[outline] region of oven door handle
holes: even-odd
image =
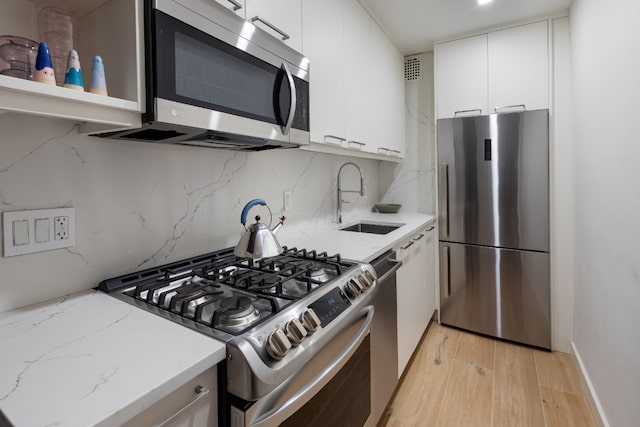
[[[280,406],[271,410],[258,419],[252,426],[259,427],[264,427],[278,425],[288,418],[309,401],[328,383],[349,360],[370,332],[370,327],[374,312],[373,306],[367,306],[362,312],[365,316],[365,320],[355,336],[350,342],[330,364],[290,398]]]

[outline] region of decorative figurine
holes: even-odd
[[[35,81],[55,86],[56,84],[54,72],[51,57],[48,46],[46,42],[42,42],[39,44],[38,51],[36,61],[36,67],[34,77]]]
[[[79,56],[76,50],[72,49],[69,52],[67,64],[67,71],[65,75],[64,87],[80,91],[84,91],[82,74],[80,65]]]
[[[93,93],[107,96],[106,78],[105,77],[104,66],[101,56],[96,55],[93,61],[93,65],[92,72],[90,92]]]

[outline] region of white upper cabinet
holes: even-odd
[[[496,108],[524,105],[527,110],[544,109],[549,107],[549,61],[547,20],[531,24],[494,32],[488,34],[489,104],[490,113],[494,113]]]
[[[214,0],[218,3],[229,9],[239,16],[245,19],[245,0]]]
[[[498,111],[508,111],[505,107],[531,110],[549,108],[549,61],[547,20],[435,45],[436,65],[436,94],[437,118],[446,118],[467,114],[490,114]]]
[[[302,9],[301,0],[245,0],[246,8],[245,19],[283,41],[298,52],[302,52]]]
[[[404,112],[405,108],[404,91],[404,57],[375,22],[371,24],[371,47],[370,56],[372,60],[370,71],[372,82],[366,102],[369,111],[368,116],[368,128],[370,132],[369,139],[377,153],[404,158],[405,150],[405,135]]]
[[[345,86],[346,138],[353,143],[367,144],[362,147],[366,150],[372,150],[371,131],[370,127],[372,110],[370,100],[374,95],[371,91],[373,84],[372,70],[373,58],[372,52],[368,48],[371,44],[370,34],[371,18],[356,0],[345,0],[344,7],[344,69],[335,71],[345,73]]]
[[[343,0],[303,0],[303,54],[309,58],[311,79],[310,86],[310,125],[311,141],[341,146],[346,139],[345,122],[345,88],[343,34]]]
[[[454,117],[459,112],[481,114],[488,114],[487,59],[487,34],[480,35],[435,45],[437,118]]]
[[[385,34],[356,0],[302,0],[303,31],[303,53],[310,59],[310,90],[311,146],[304,149],[375,158],[382,158],[397,161],[404,156],[405,147],[404,132],[404,98],[403,57]]]

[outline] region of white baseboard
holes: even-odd
[[[592,408],[593,412],[599,416],[599,420],[595,420],[596,424],[605,427],[610,427],[607,419],[594,388],[585,366],[573,341],[571,343],[571,350],[577,361],[584,384],[588,391],[588,402]]]

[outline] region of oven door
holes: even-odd
[[[147,120],[257,138],[302,144],[309,144],[309,92],[308,71],[262,48],[253,42],[257,31],[251,24],[245,23],[240,31],[247,33],[244,37],[205,18],[227,10],[217,11],[212,3],[207,15],[201,15],[173,2],[163,2],[170,14],[154,8],[151,13],[149,25],[153,56],[148,59],[147,77],[152,84],[148,87]]]
[[[374,311],[373,306],[367,306],[351,325],[346,328],[288,380],[268,395],[244,409],[231,405],[231,427],[259,426],[264,427],[280,426],[285,427],[315,427],[336,425],[363,426],[371,425],[371,384],[370,329]]]

